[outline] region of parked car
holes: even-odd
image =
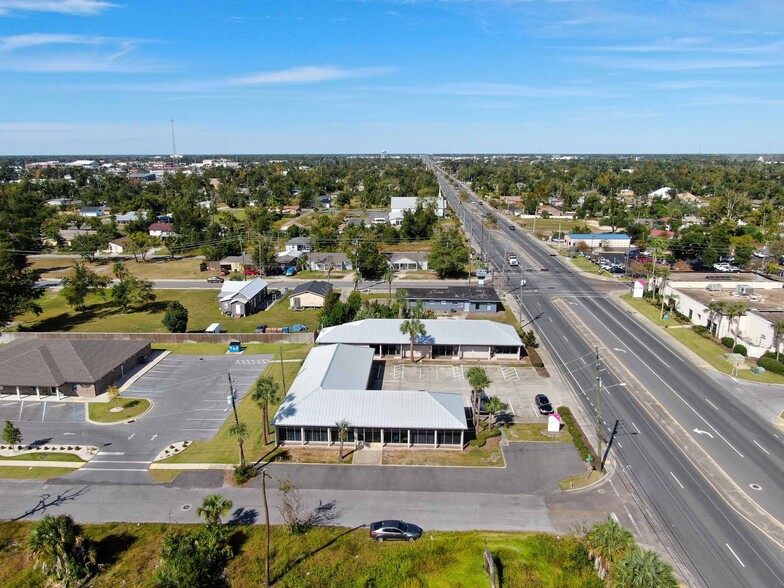
[[[259,324],[261,325],[257,325],[255,329],[255,333],[261,333],[261,334],[265,333],[267,329],[267,325],[265,324]]]
[[[288,276],[292,276],[296,275],[297,271],[296,268],[290,267],[285,270],[285,275]]]
[[[230,274],[229,270],[221,269],[219,273],[220,273],[221,276],[226,276]]]
[[[210,283],[223,283],[225,279],[219,276],[211,276],[207,278],[207,282]]]
[[[246,276],[258,276],[260,271],[254,268],[249,268],[244,270],[246,271],[244,272]]]
[[[537,394],[534,399],[536,406],[538,410],[541,415],[548,415],[553,414],[554,410],[547,396],[543,394]]]
[[[371,523],[369,534],[371,538],[379,542],[387,540],[403,540],[411,542],[421,537],[422,529],[416,525],[398,520],[385,520]]]

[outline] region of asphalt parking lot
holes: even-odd
[[[380,389],[417,390],[436,392],[458,392],[463,393],[466,407],[470,405],[470,386],[465,378],[465,371],[474,365],[447,364],[443,365],[375,362],[373,374],[373,387]],[[552,379],[538,376],[533,368],[487,364],[483,366],[492,382],[487,391],[488,396],[497,396],[509,406],[508,411],[519,421],[534,420],[540,418],[534,404],[533,399],[536,394],[545,393],[555,405],[561,404],[564,393],[555,387]]]

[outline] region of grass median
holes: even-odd
[[[510,442],[526,442],[530,441],[537,442],[572,442],[572,438],[565,427],[558,433],[548,433],[546,423],[514,423],[504,429],[506,436]]]
[[[129,398],[120,398],[116,400],[108,402],[92,402],[88,404],[88,412],[89,418],[93,421],[101,423],[113,423],[135,418],[149,410],[151,406],[151,402],[147,399]]]
[[[29,479],[44,480],[58,477],[68,473],[74,472],[75,468],[68,468],[41,466],[42,467],[34,466],[27,467],[15,466],[6,466],[0,465],[0,478],[11,479]],[[1,581],[0,585],[4,585]]]

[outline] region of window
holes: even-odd
[[[408,440],[408,431],[405,429],[384,429],[384,442],[390,444],[407,444]]]
[[[457,350],[455,346],[449,345],[434,345],[432,348],[432,357],[453,357],[457,355]]]
[[[433,445],[435,440],[435,430],[427,430],[417,429],[411,431],[412,444],[424,444]]]
[[[299,428],[293,427],[280,427],[280,439],[283,441],[301,441],[301,432]]]
[[[461,431],[457,430],[445,430],[443,431],[438,431],[438,440],[439,444],[446,445],[460,445],[461,441]]]
[[[305,441],[310,442],[327,442],[327,428],[305,428]]]
[[[519,348],[515,346],[494,346],[493,348],[494,354],[512,354],[517,355],[519,352]]]

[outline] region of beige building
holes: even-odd
[[[326,296],[331,292],[333,288],[331,284],[327,282],[314,280],[300,284],[293,290],[290,296],[290,307],[295,309],[306,308],[323,308]]]

